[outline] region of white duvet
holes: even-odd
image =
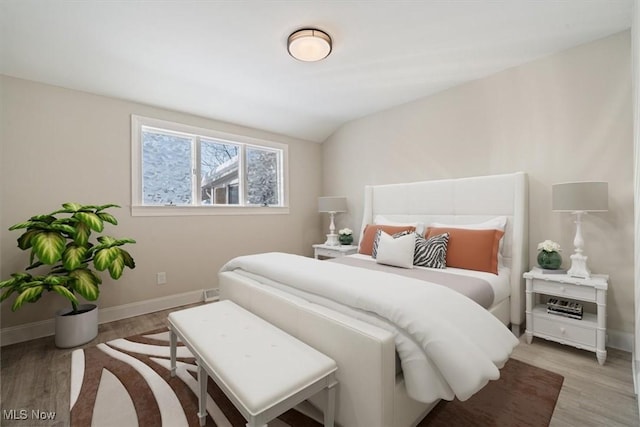
[[[330,306],[382,326],[394,333],[396,348],[400,357],[408,395],[417,400],[429,403],[439,399],[453,400],[454,396],[464,401],[491,381],[499,378],[499,370],[508,359],[518,341],[504,325],[486,310],[468,298],[445,287],[406,277],[282,253],[266,253],[235,258],[222,267],[222,271],[244,272],[256,279],[272,285],[278,283],[298,290],[315,302],[330,302]]]

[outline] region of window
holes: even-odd
[[[287,202],[287,146],[283,144],[183,125],[155,119],[132,116],[132,215],[168,215],[262,213],[288,213]]]

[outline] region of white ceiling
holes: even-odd
[[[543,56],[630,28],[633,0],[440,0],[406,1],[120,1],[0,0],[0,73],[16,77],[139,102],[306,139],[321,142],[344,123]],[[300,63],[287,55],[286,39],[293,30],[311,26],[318,27],[333,36],[333,53],[322,62]]]

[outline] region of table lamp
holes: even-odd
[[[318,212],[326,212],[330,214],[330,233],[326,235],[327,239],[324,245],[335,246],[339,245],[338,235],[335,232],[335,227],[334,218],[336,213],[347,211],[347,202],[346,197],[340,197],[332,196],[328,197],[318,197]]]
[[[575,251],[571,257],[571,267],[567,273],[569,276],[581,278],[590,278],[590,272],[587,266],[587,256],[583,254],[584,242],[581,228],[582,216],[588,212],[603,212],[608,210],[608,182],[570,182],[566,183],[552,184],[552,210],[556,212],[570,212],[576,215],[576,234],[574,240]]]

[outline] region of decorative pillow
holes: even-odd
[[[401,226],[410,227],[414,227],[416,233],[420,235],[424,235],[425,225],[423,222],[401,222],[390,220],[382,215],[376,215],[374,219],[374,224],[381,225]]]
[[[498,272],[498,254],[499,242],[504,232],[499,230],[492,229],[484,230],[479,230],[455,228],[436,228],[428,227],[426,235],[427,239],[431,237],[445,233],[449,233],[449,237],[447,246],[446,265],[450,267],[489,272],[495,274]]]
[[[377,230],[375,239],[372,247],[372,251],[371,255],[374,260],[377,256],[377,251],[379,244],[380,236],[383,231],[381,230]],[[401,231],[403,232],[396,233],[391,236],[395,238],[406,235],[410,233],[412,233],[412,231]]]
[[[375,239],[377,230],[382,230],[386,233],[390,235],[403,231],[414,231],[416,227],[408,226],[396,226],[378,225],[369,224],[365,228],[362,234],[359,247],[359,254],[371,255],[372,253],[373,244]]]
[[[499,230],[505,232],[507,221],[507,216],[499,216],[485,221],[480,223],[460,224],[430,223],[429,227],[442,228],[449,228],[472,229],[480,230],[485,229],[494,229]],[[503,239],[502,237],[499,244],[498,257],[499,265],[502,265]]]
[[[415,238],[416,234],[412,232],[396,238],[380,230],[379,242],[377,252],[376,262],[382,264],[405,268],[413,268],[413,258],[415,246]]]
[[[415,247],[413,264],[419,266],[442,269],[446,268],[446,262],[447,248],[449,237],[449,233],[445,233],[431,237],[426,239],[416,233]]]

